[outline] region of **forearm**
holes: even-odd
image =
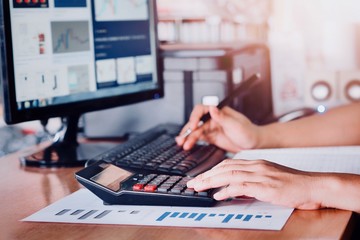
[[[354,104],[333,109],[324,114],[320,114],[285,123],[275,123],[259,127],[259,139],[257,148],[295,147],[339,145],[360,145],[360,103]]]
[[[332,173],[328,174],[324,173],[314,174],[314,180],[313,189],[311,189],[312,194],[314,202],[318,203],[322,208],[328,207],[348,210],[360,213],[360,176],[351,174],[340,174]]]

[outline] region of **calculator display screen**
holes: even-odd
[[[120,190],[122,182],[127,179],[134,174],[130,172],[120,168],[111,164],[109,164],[100,172],[92,177],[91,180],[111,190],[116,192]]]

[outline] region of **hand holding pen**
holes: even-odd
[[[198,105],[200,106],[196,106],[192,113],[190,119],[190,123],[186,124],[184,128],[180,134],[176,139],[179,145],[183,146],[185,150],[186,149],[191,148],[194,144],[194,143],[201,134],[200,134],[204,129],[203,124],[210,120],[211,116],[209,111],[209,107]],[[233,99],[242,95],[246,94],[250,88],[256,84],[260,78],[260,74],[254,74],[233,91],[222,101],[216,106],[219,110],[230,104]],[[233,110],[226,110],[231,115],[241,115],[240,118],[244,118],[247,120],[243,115]],[[195,132],[196,130],[197,134],[193,134],[196,136],[189,136]],[[196,124],[196,119],[199,119]],[[206,138],[201,140],[207,140]],[[187,144],[184,142],[190,142]],[[239,116],[236,117],[239,118]]]

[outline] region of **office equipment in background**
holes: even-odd
[[[310,71],[306,73],[305,95],[304,93],[306,106],[316,109],[321,106],[326,109],[336,106],[338,103],[337,98],[338,100],[337,83],[337,76],[335,71]]]
[[[162,65],[159,60],[156,21],[156,10],[155,1],[140,0],[135,3],[125,0],[117,5],[112,5],[108,2],[82,0],[74,2],[70,1],[56,1],[52,3],[47,0],[37,2],[2,1],[1,41],[2,71],[4,93],[5,119],[7,123],[16,123],[31,120],[45,120],[52,117],[63,117],[67,126],[51,146],[43,152],[24,159],[24,163],[52,167],[82,165],[78,160],[85,158],[78,156],[79,150],[94,155],[90,151],[96,148],[83,149],[83,144],[79,146],[77,139],[78,120],[82,113],[163,97]]]
[[[344,70],[340,71],[308,71],[306,75],[305,96],[305,102],[306,106],[311,107],[315,109],[323,108],[325,110],[341,105],[360,101],[360,71],[356,70]]]
[[[242,49],[235,49],[230,55],[232,88],[237,87],[243,80],[248,78],[254,74],[259,73],[261,74],[260,82],[245,94],[235,98],[232,107],[246,116],[255,124],[262,125],[272,121],[273,115],[272,78],[271,80],[270,57],[269,49],[266,44],[258,43],[253,43]]]
[[[84,115],[84,135],[89,138],[117,137],[146,130],[159,124],[169,122],[181,125],[188,121],[189,116],[194,106],[202,103],[208,97],[221,101],[230,92],[253,74],[260,73],[261,77],[259,84],[248,90],[240,96],[235,98],[231,106],[244,114],[257,124],[263,124],[272,119],[272,101],[270,67],[269,52],[267,46],[261,43],[241,42],[235,44],[199,44],[161,45],[161,53],[164,69],[163,75],[164,79],[165,97],[155,102],[146,102],[128,106],[88,113]]]
[[[253,75],[259,73],[261,77],[257,85],[236,97],[230,106],[246,115],[249,119],[255,123],[260,124],[266,123],[268,118],[273,115],[272,102],[270,64],[270,57],[269,50],[266,44],[259,42],[238,42],[240,43],[205,45],[175,45],[163,46],[164,64],[164,69],[165,73],[175,73],[181,71],[184,73],[184,87],[188,89],[185,100],[185,121],[186,123],[194,106],[201,103],[204,96],[211,95],[210,85],[220,81],[216,79],[223,79],[224,86],[223,88],[225,92],[221,95],[217,95],[220,101],[234,89]],[[208,54],[206,58],[198,57],[198,65],[193,59],[200,54]],[[171,60],[174,64],[166,64],[166,60]],[[211,54],[215,55],[217,51],[218,57],[212,57]],[[203,70],[195,67],[202,66]],[[186,61],[183,65],[179,63]],[[223,52],[221,56],[219,52]]]
[[[341,104],[348,103],[356,102],[360,101],[360,70],[355,70],[349,71],[351,70],[347,71],[340,71],[338,74],[338,83],[339,97]]]
[[[277,206],[251,199],[243,200],[235,200],[221,203],[211,208],[162,206],[143,206],[121,205],[103,205],[102,201],[86,189],[81,189],[76,192],[56,202],[25,218],[21,221],[30,222],[42,222],[88,224],[112,224],[127,225],[180,227],[203,228],[247,229],[280,230],[283,228],[294,209]]]

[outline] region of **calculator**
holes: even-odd
[[[213,199],[213,190],[198,192],[193,189],[186,186],[187,181],[192,178],[187,176],[163,174],[159,174],[143,171],[134,172],[103,161],[100,161],[81,170],[75,174],[78,181],[101,199],[107,204],[114,205],[114,204],[129,205],[152,205],[175,206],[187,206],[208,207],[216,204],[216,200]]]

